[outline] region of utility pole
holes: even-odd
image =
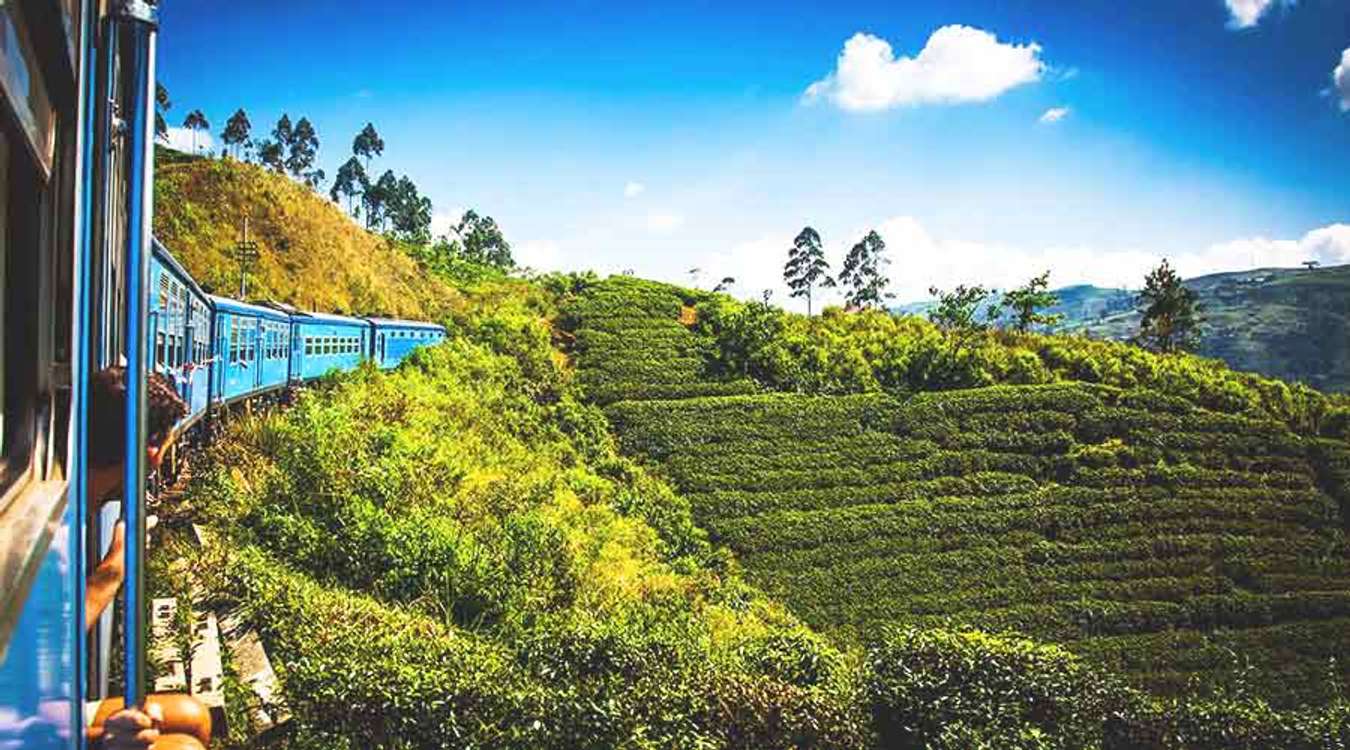
[[[248,218],[245,217],[243,226],[242,237],[236,244],[232,250],[232,255],[235,261],[239,263],[240,273],[239,298],[241,302],[246,300],[246,282],[248,270],[253,267],[259,257],[257,243],[248,239]]]

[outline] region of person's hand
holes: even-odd
[[[163,722],[162,710],[158,704],[149,703],[144,712],[136,709],[125,709],[108,718],[104,725],[103,746],[106,750],[145,750],[151,747],[160,736],[159,728]]]

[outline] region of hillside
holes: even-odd
[[[1270,268],[1210,275],[1187,280],[1186,285],[1197,292],[1207,323],[1200,346],[1200,354],[1221,359],[1236,369],[1257,372],[1286,380],[1303,382],[1329,392],[1350,392],[1350,265],[1311,270]],[[1103,338],[1125,339],[1137,329],[1138,315],[1133,309],[1103,316],[1070,315],[1067,328]]]
[[[229,254],[240,238],[242,223],[248,217],[250,238],[257,242],[260,258],[249,276],[247,297],[288,303],[304,309],[441,320],[461,297],[449,286],[421,273],[416,263],[390,242],[365,231],[333,204],[301,184],[255,165],[232,160],[180,158],[162,158],[156,168],[154,233],[205,288],[218,294],[237,297],[240,267]]]
[[[1095,356],[1098,384],[1077,382],[1091,371],[1073,367],[1041,378],[1046,385],[1009,385],[895,397],[881,389],[852,396],[774,394],[648,401],[648,388],[601,376],[636,351],[651,371],[661,371],[641,333],[643,315],[673,320],[679,300],[664,287],[614,279],[593,295],[630,312],[625,348],[581,347],[576,357],[583,382],[600,378],[609,418],[626,453],[650,459],[689,498],[696,520],[735,552],[751,581],[842,643],[865,642],[885,626],[968,627],[1019,633],[1058,643],[1158,694],[1174,695],[1231,682],[1242,670],[1268,698],[1284,705],[1326,701],[1331,660],[1350,648],[1350,564],[1343,534],[1350,446],[1272,417],[1290,414],[1289,406],[1224,404],[1207,393],[1269,387],[1186,357],[1172,375],[1157,376],[1162,359],[1117,345],[1079,342]],[[761,358],[794,373],[786,358],[828,359],[799,348],[804,329],[776,334],[788,345]],[[1110,374],[1110,358],[1141,357],[1156,371],[1152,382]],[[1054,337],[989,342],[989,346],[1020,349],[1051,365]],[[867,349],[862,319],[836,318],[860,339],[859,364],[888,355]],[[720,319],[722,336],[743,324],[711,303],[698,311]],[[1221,379],[1193,392],[1176,379]],[[743,325],[772,331],[773,315]],[[580,325],[596,303],[581,301]],[[685,378],[685,392],[699,394],[698,382]],[[1346,685],[1350,672],[1341,662],[1338,680]],[[765,373],[750,356],[744,369]]]
[[[336,306],[351,279],[367,278],[393,304],[403,292],[449,323],[449,340],[387,373],[365,368],[304,390],[288,409],[235,414],[199,462],[183,498],[160,506],[161,536],[152,547],[154,596],[185,595],[184,568],[218,614],[233,610],[259,633],[277,670],[291,722],[286,731],[258,737],[249,717],[250,691],[226,663],[230,748],[893,748],[1317,748],[1350,734],[1350,703],[1338,698],[1350,622],[1343,512],[1350,489],[1350,402],[1190,357],[1159,358],[1119,344],[1062,337],[993,335],[958,343],[919,320],[832,311],[813,319],[641,279],[581,274],[467,281],[424,278],[398,253],[292,182],[231,162],[194,161],[162,168],[163,238],[207,279],[233,279],[215,244],[231,227],[219,191],[246,190],[271,239],[268,296],[311,293]],[[206,530],[204,547],[194,543],[190,523]]]
[[[1264,268],[1208,275],[1186,280],[1186,285],[1197,293],[1207,321],[1198,353],[1203,356],[1221,359],[1235,369],[1310,385],[1328,392],[1350,392],[1350,265],[1315,269]],[[1058,330],[1112,340],[1127,340],[1137,331],[1139,316],[1135,309],[1134,292],[1081,285],[1054,290],[1061,302],[1047,311],[1066,316]],[[934,306],[930,301],[899,305],[897,312],[923,316]]]

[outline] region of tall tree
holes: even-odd
[[[287,150],[286,168],[294,177],[302,179],[312,187],[322,180],[321,170],[311,171],[315,162],[319,145],[317,134],[307,117],[302,117],[295,124]]]
[[[366,226],[368,230],[377,227],[383,230],[387,220],[387,206],[394,198],[394,194],[397,184],[397,179],[391,170],[387,170],[374,184],[369,184],[363,192],[362,199],[363,206],[366,212]]]
[[[791,292],[792,297],[806,297],[808,317],[812,314],[813,289],[817,286],[826,287],[835,287],[835,281],[829,276],[829,265],[824,256],[821,238],[815,229],[807,225],[800,231],[788,253],[788,260],[784,268],[784,279]]]
[[[1033,278],[1021,287],[1008,291],[1000,302],[1000,313],[1004,308],[1012,315],[1011,326],[1019,332],[1025,332],[1038,325],[1053,326],[1064,319],[1064,314],[1049,314],[1041,311],[1059,304],[1059,297],[1048,289],[1049,269],[1041,275]]]
[[[335,177],[335,181],[330,192],[330,196],[335,202],[339,200],[340,195],[346,197],[348,212],[354,214],[353,198],[363,194],[368,185],[368,179],[361,162],[354,155],[341,165]]]
[[[258,143],[258,153],[260,162],[269,168],[279,173],[283,174],[287,172],[287,156],[294,138],[294,129],[288,114],[283,113],[272,130],[272,138]]]
[[[352,148],[354,156],[365,158],[365,166],[368,172],[371,159],[382,154],[385,145],[372,123],[368,122],[354,139]]]
[[[245,111],[241,107],[229,118],[222,133],[222,140],[227,149],[232,149],[237,159],[242,148],[249,140],[251,129],[251,123]]]
[[[165,114],[173,106],[167,88],[157,80],[155,94],[155,135],[159,140],[167,141],[168,129]]]
[[[394,185],[386,212],[389,217],[393,235],[397,238],[413,244],[424,245],[430,240],[430,229],[432,206],[430,199],[420,195],[414,183],[406,176],[402,176]]]
[[[285,159],[283,146],[276,140],[263,140],[258,145],[258,156],[261,163],[279,174],[285,174]]]
[[[1196,294],[1184,285],[1180,277],[1165,258],[1160,265],[1146,276],[1145,285],[1137,300],[1142,315],[1139,329],[1134,338],[1135,342],[1148,349],[1164,353],[1193,350],[1198,346],[1203,320]]]
[[[861,240],[852,247],[846,257],[838,281],[846,287],[846,305],[856,308],[880,307],[883,299],[891,297],[885,290],[891,281],[884,275],[884,270],[890,261],[884,257],[885,242],[876,231],[872,230]]]
[[[207,119],[200,109],[196,109],[189,113],[184,120],[183,126],[192,132],[192,154],[198,153],[197,135],[200,130],[209,130],[210,125]]]
[[[489,216],[479,216],[474,210],[467,210],[455,229],[463,245],[463,256],[468,260],[505,269],[515,266],[509,245],[496,222]]]

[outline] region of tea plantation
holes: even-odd
[[[574,303],[569,312],[574,331],[574,349],[580,363],[580,385],[590,399],[601,404],[625,398],[679,398],[750,393],[758,390],[753,382],[745,379],[716,381],[705,376],[705,357],[699,340],[679,320],[682,311],[695,302],[697,298],[673,286],[620,276],[611,279]]]
[[[1350,681],[1350,634],[1350,564],[1344,532],[1350,493],[1350,446],[1343,438],[1293,432],[1289,423],[1254,410],[1222,414],[1158,389],[1126,388],[1072,381],[917,393],[875,392],[847,395],[759,394],[671,398],[700,395],[695,336],[678,322],[679,302],[667,288],[607,283],[578,309],[579,335],[623,319],[622,337],[583,350],[576,363],[583,382],[605,384],[600,399],[624,452],[652,460],[691,503],[696,521],[736,554],[749,580],[843,645],[869,642],[886,626],[965,628],[1022,634],[1063,647],[1157,694],[1177,696],[1229,686],[1254,691],[1278,705],[1323,704]],[[628,313],[591,320],[585,311],[601,306]],[[643,383],[642,371],[679,374]],[[640,364],[617,374],[631,353]]]

